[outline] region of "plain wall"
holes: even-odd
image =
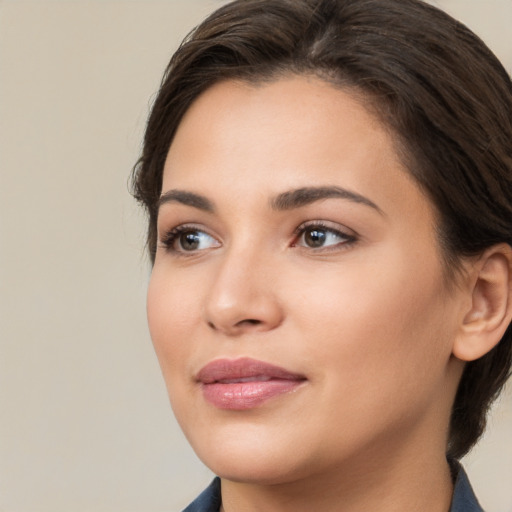
[[[143,252],[144,218],[127,190],[128,175],[138,155],[148,109],[167,61],[183,36],[221,1],[207,0],[68,0],[0,0],[0,512],[180,511],[209,480],[211,475],[197,460],[174,421],[146,327],[144,296],[150,268]],[[509,391],[494,412],[489,433],[465,463],[487,512],[512,512],[512,395]],[[512,0],[447,0],[436,2],[467,23],[488,43],[512,71]]]

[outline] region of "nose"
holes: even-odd
[[[276,285],[275,273],[268,259],[253,257],[246,251],[228,254],[219,264],[204,307],[205,321],[211,329],[229,336],[238,336],[249,333],[269,331],[279,326],[284,318],[283,309],[278,299]]]

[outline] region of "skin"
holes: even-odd
[[[472,301],[473,274],[457,286],[448,286],[435,230],[437,213],[406,171],[394,150],[391,133],[351,94],[314,78],[292,76],[258,86],[228,80],[212,87],[196,100],[181,122],[165,163],[162,194],[185,190],[207,199],[213,212],[176,196],[161,204],[158,220],[159,242],[148,294],[148,323],[176,417],[198,456],[221,478],[224,511],[317,511],[410,510],[449,511],[452,488],[445,452],[450,410],[464,364],[452,354]],[[221,410],[206,401],[195,376],[202,367],[215,359],[249,357],[274,364],[307,377],[298,390],[272,398],[256,408],[242,411]],[[338,187],[360,195],[375,206],[349,198],[331,197],[293,208],[276,209],[271,202],[278,195],[301,187]],[[348,236],[327,232],[326,246],[312,248],[298,226],[317,221]],[[179,225],[191,225],[200,238],[200,246],[193,251],[167,234]]]

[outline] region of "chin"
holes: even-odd
[[[290,483],[299,480],[307,475],[306,467],[298,461],[290,461],[289,458],[283,460],[281,457],[262,452],[256,449],[242,455],[235,453],[227,455],[216,455],[202,458],[204,464],[217,475],[222,478],[230,481],[263,485],[274,485]]]
[[[189,436],[188,438],[196,454],[209,469],[222,478],[233,481],[266,485],[284,483],[299,479],[304,476],[310,466],[307,460],[307,454],[298,448],[296,442],[282,435],[276,436],[257,425],[251,428],[246,425],[242,429],[231,427],[219,432],[210,431],[207,435]]]

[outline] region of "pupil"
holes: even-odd
[[[188,250],[192,250],[196,249],[199,245],[200,241],[200,237],[199,237],[197,232],[187,232],[181,234],[180,238],[180,242],[183,249]]]
[[[316,229],[305,232],[305,240],[307,245],[311,247],[321,247],[325,241],[326,235],[325,231],[323,231]]]

